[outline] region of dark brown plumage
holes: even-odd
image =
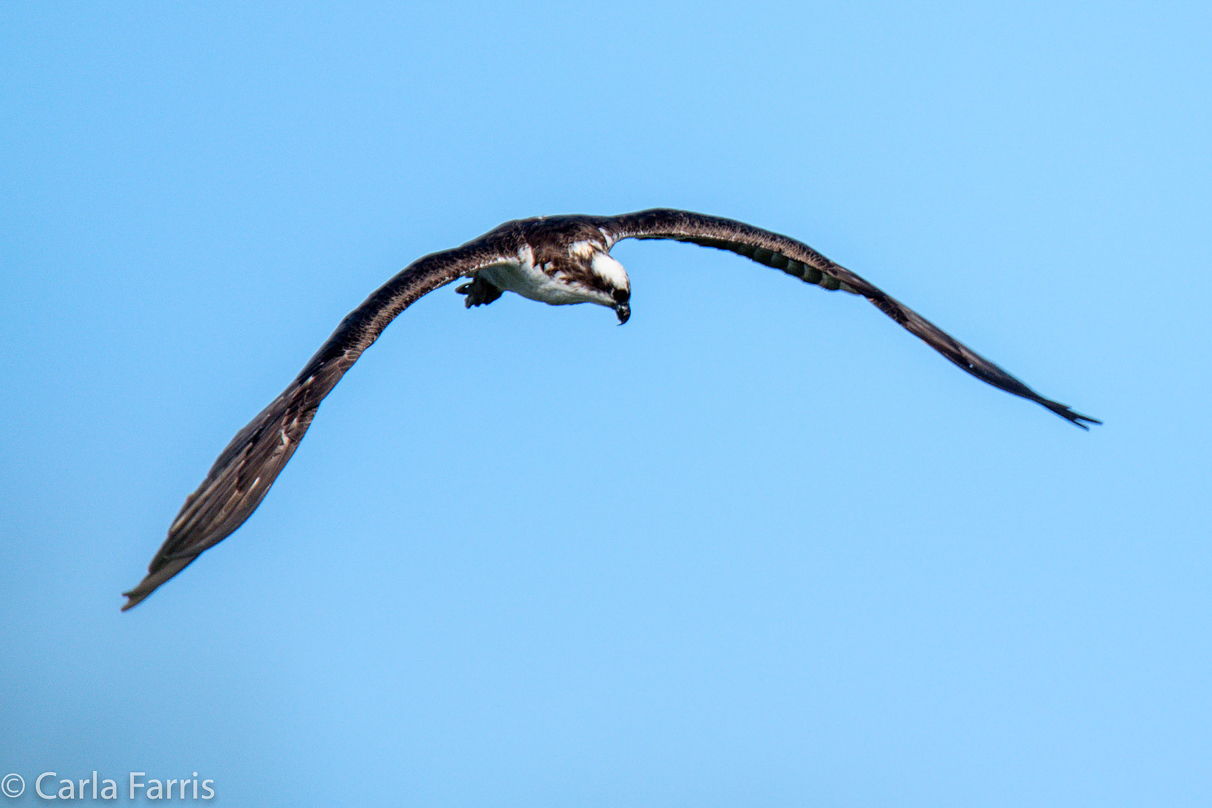
[[[550,304],[593,302],[613,308],[623,323],[629,314],[630,284],[623,269],[607,253],[621,238],[670,239],[731,251],[831,291],[838,289],[860,295],[968,373],[996,387],[1039,404],[1083,429],[1098,421],[1041,396],[1012,375],[970,349],[876,287],[797,240],[731,220],[671,209],[655,209],[612,217],[584,216],[540,217],[509,222],[457,248],[425,256],[396,275],[347,316],[287,388],[232,439],[197,490],[189,496],[140,584],[127,593],[123,610],[131,608],[200,555],[237,529],[254,511],[298,446],[322,401],[363,352],[398,314],[425,294],[464,276],[473,280],[460,288],[470,306],[490,303],[507,289]]]

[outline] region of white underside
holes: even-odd
[[[562,273],[551,275],[535,265],[531,251],[525,248],[516,259],[488,266],[478,270],[475,274],[502,290],[514,292],[527,298],[552,305],[567,305],[588,302],[613,307],[615,302],[607,295],[601,292],[565,282]]]

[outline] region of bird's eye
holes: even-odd
[[[615,301],[622,303],[628,301],[630,297],[630,293],[629,289],[615,289],[612,294]]]

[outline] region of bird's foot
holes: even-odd
[[[466,296],[465,307],[469,308],[474,306],[487,305],[502,296],[502,290],[479,277],[475,277],[473,280],[456,288],[456,292]]]

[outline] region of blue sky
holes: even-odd
[[[210,778],[223,805],[611,806],[724,805],[1084,806],[1204,805],[1211,788],[1209,430],[1212,14],[1196,3],[777,4],[693,3],[204,6],[7,4],[0,8],[0,343],[7,358],[0,396],[1,773]],[[129,614],[118,613],[181,505],[234,432],[280,391],[351,307],[415,257],[461,243],[510,218],[569,212],[613,213],[669,205],[736,218],[798,237],[891,293],[1046,394],[1107,422],[1089,433],[965,376],[863,301],[805,286],[736,256],[679,244],[623,242],[613,252],[632,273],[633,317],[623,328],[601,307],[547,307],[512,296],[470,313],[447,287],[397,319],[326,400],[306,440],[262,506],[242,528]]]

